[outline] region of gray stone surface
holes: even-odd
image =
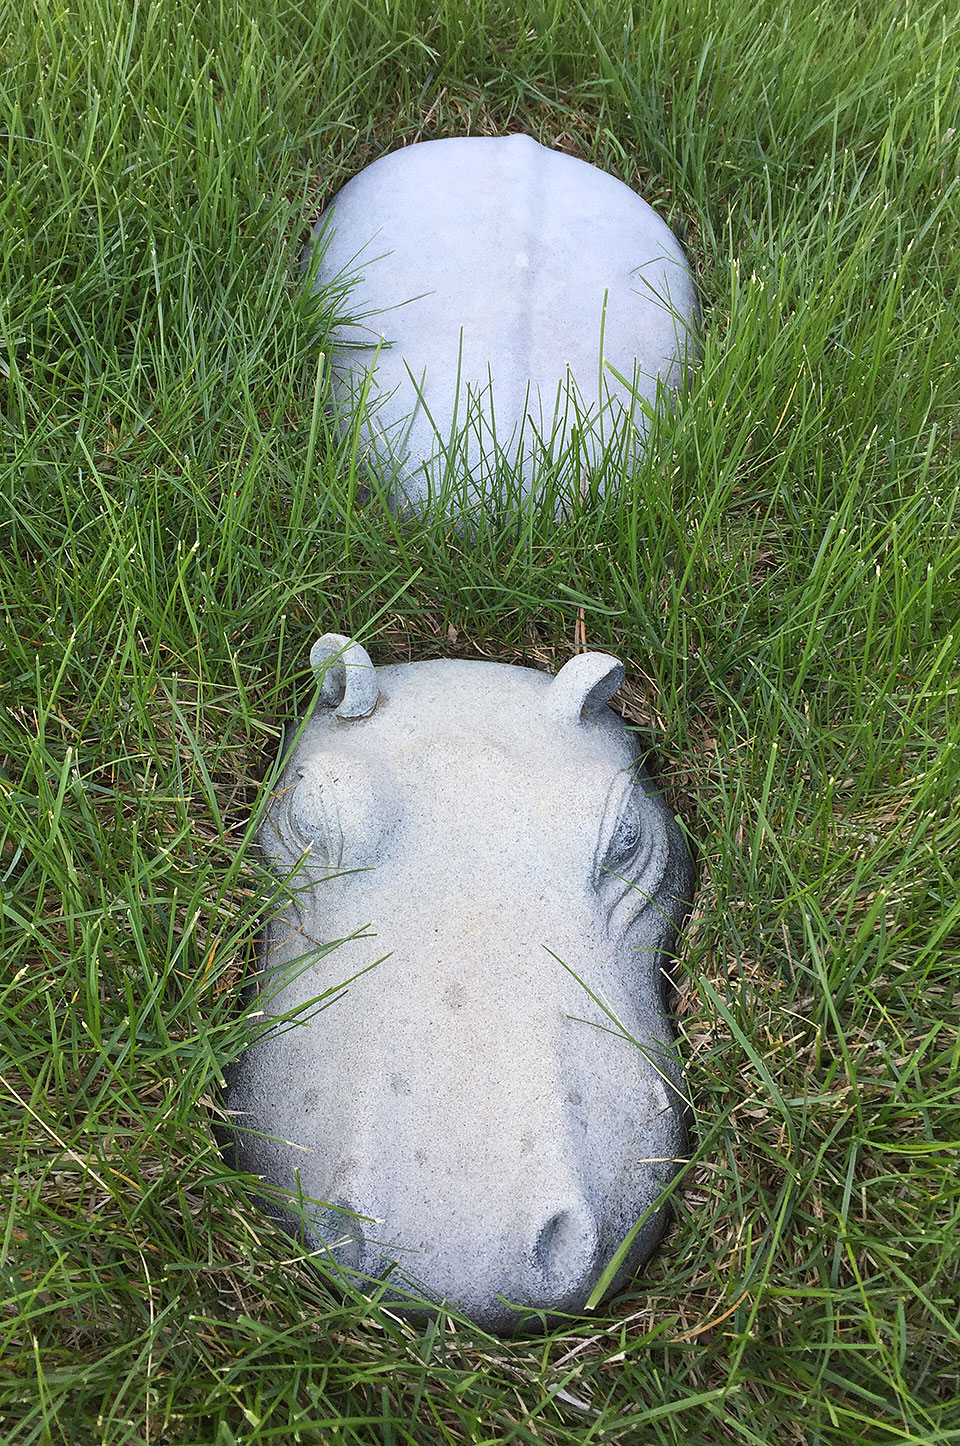
[[[498,469],[514,469],[517,495],[528,492],[535,469],[545,456],[558,465],[566,487],[603,489],[606,474],[630,472],[647,430],[644,410],[656,402],[658,377],[668,388],[679,385],[697,313],[694,285],[680,245],[659,216],[625,184],[585,162],[541,146],[525,135],[500,138],[462,138],[415,144],[381,158],[347,183],[316,227],[321,249],[317,286],[353,287],[343,307],[353,322],[336,331],[332,390],[346,426],[366,407],[360,438],[374,469],[389,484],[393,506],[419,508],[448,471],[456,483],[456,506],[474,505]]]
[[[285,771],[261,826],[260,841],[275,870],[290,879],[292,902],[266,928],[260,983],[263,1009],[272,1017],[308,1006],[300,1018],[251,1045],[231,1074],[227,1106],[236,1113],[239,1164],[300,1198],[308,1241],[342,1266],[377,1278],[390,1270],[392,1292],[455,1302],[482,1326],[506,1332],[518,1322],[511,1306],[578,1312],[619,1244],[673,1176],[686,1147],[681,1076],[664,1007],[665,970],[692,886],[690,857],[677,824],[639,760],[636,739],[606,703],[624,676],[617,660],[594,652],[575,657],[553,677],[535,670],[485,662],[433,661],[373,668],[362,647],[330,634],[310,654],[323,679],[318,703],[291,744]],[[658,1208],[641,1228],[616,1282],[621,1284],[653,1249],[664,1227],[664,1210]]]

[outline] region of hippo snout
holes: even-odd
[[[297,1201],[287,1218],[333,1265],[386,1284],[399,1308],[416,1310],[416,1299],[454,1304],[486,1329],[510,1330],[524,1312],[580,1311],[626,1236],[632,1239],[615,1284],[635,1270],[656,1244],[666,1220],[662,1197],[683,1160],[686,1139],[682,1078],[663,1001],[664,972],[690,896],[690,860],[679,828],[638,759],[637,743],[606,703],[623,672],[614,660],[586,653],[556,675],[489,663],[433,662],[374,669],[362,649],[336,637],[313,650],[324,678],[318,707],[297,732],[283,779],[259,832],[262,846],[291,884],[291,902],[266,929],[262,950],[266,1008],[286,1021],[245,1052],[232,1074],[227,1105],[236,1113],[239,1163]]]
[[[407,1240],[419,1237],[422,1246],[395,1246],[377,1238],[382,1227],[369,1218],[350,1223],[346,1209],[311,1241],[315,1249],[336,1245],[333,1254],[338,1264],[376,1281],[389,1273],[388,1297],[399,1303],[418,1295],[429,1301],[455,1303],[483,1328],[507,1331],[517,1324],[517,1311],[527,1309],[557,1313],[575,1312],[583,1307],[604,1266],[600,1223],[586,1194],[571,1193],[566,1199],[513,1212],[513,1219],[494,1210],[468,1230],[458,1230],[447,1236],[433,1216],[422,1220]]]

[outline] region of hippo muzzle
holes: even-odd
[[[637,742],[606,704],[623,677],[621,664],[601,654],[578,655],[553,678],[536,670],[483,662],[433,661],[374,669],[361,647],[329,634],[310,655],[323,678],[318,706],[294,734],[282,779],[260,827],[260,845],[290,885],[290,903],[265,929],[259,982],[267,1013],[289,1019],[249,1048],[232,1071],[228,1095],[240,1164],[296,1200],[286,1220],[338,1263],[376,1279],[389,1272],[390,1298],[450,1301],[487,1329],[510,1330],[525,1307],[548,1313],[580,1311],[619,1245],[643,1218],[613,1286],[631,1274],[655,1246],[666,1220],[658,1201],[682,1160],[685,1144],[683,1084],[664,1007],[666,968],[692,892],[691,863],[679,827],[638,759]]]

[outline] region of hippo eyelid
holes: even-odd
[[[304,769],[297,769],[298,779],[294,786],[285,791],[281,807],[280,834],[303,843],[303,853],[309,853],[312,862],[325,867],[340,867],[343,855],[343,835],[335,794],[329,781],[325,780],[310,792],[314,811],[322,814],[308,831],[299,825],[298,816],[306,774]]]
[[[606,873],[615,872],[632,859],[644,836],[643,819],[638,804],[642,789],[636,774],[632,769],[617,774],[611,785],[603,810],[597,849],[593,869],[595,884],[601,884]]]

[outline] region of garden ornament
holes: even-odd
[[[621,1243],[635,1232],[610,1288],[620,1286],[652,1251],[666,1224],[662,1193],[677,1171],[685,1149],[685,1100],[663,996],[675,937],[692,895],[691,862],[681,831],[655,783],[641,766],[636,737],[607,705],[623,678],[622,664],[597,652],[574,656],[556,675],[492,662],[443,660],[374,667],[361,645],[327,634],[310,653],[321,684],[315,708],[290,736],[281,779],[259,829],[260,846],[289,891],[289,903],[265,928],[258,984],[264,1029],[232,1070],[228,1093],[239,1165],[289,1195],[288,1205],[269,1207],[335,1267],[387,1282],[386,1297],[411,1310],[412,1297],[455,1304],[483,1328],[507,1332],[525,1312],[580,1312]]]
[[[347,183],[318,223],[307,262],[314,267],[315,289],[336,300],[341,321],[332,334],[331,396],[342,427],[353,430],[373,472],[383,478],[393,508],[420,510],[445,482],[449,507],[479,506],[497,477],[515,501],[530,493],[534,478],[553,473],[562,488],[598,494],[607,475],[627,476],[638,462],[660,385],[675,389],[682,379],[698,311],[693,283],[681,246],[653,209],[626,185],[586,162],[541,146],[524,134],[501,138],[457,138],[414,144],[380,158]]]

